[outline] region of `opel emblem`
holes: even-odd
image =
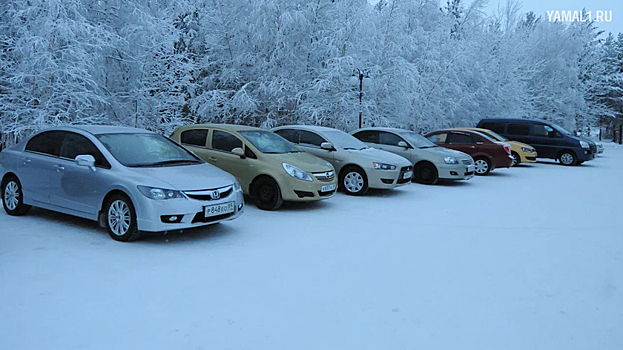
[[[211,191],[210,194],[211,199],[215,200],[220,198],[220,192],[217,190],[213,190],[215,191]]]

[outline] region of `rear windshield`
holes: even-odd
[[[508,139],[500,135],[493,131],[489,130],[488,131],[484,132],[486,131],[481,132],[496,139],[499,141],[508,141]]]
[[[420,149],[425,148],[437,147],[437,145],[421,135],[411,131],[408,131],[404,132],[400,132],[400,135],[407,139],[408,140],[414,145]]]
[[[347,150],[353,149],[354,150],[360,150],[368,148],[363,142],[351,135],[339,130],[330,130],[328,131],[323,131],[322,134],[328,138],[336,147]]]
[[[284,138],[271,132],[260,130],[247,130],[238,132],[261,152],[267,154],[297,153],[301,151]]]

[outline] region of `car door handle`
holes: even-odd
[[[477,148],[475,146],[470,146],[469,148],[473,149]]]
[[[216,162],[217,160],[217,158],[213,157],[208,157],[208,160],[212,162]]]
[[[28,158],[24,158],[23,160],[22,158],[22,162],[24,165],[32,163],[30,162],[32,161]]]
[[[57,172],[61,172],[65,170],[64,166],[63,166],[59,164],[55,165],[55,167],[57,171]]]

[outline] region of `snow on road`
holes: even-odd
[[[339,194],[331,200],[309,205],[291,205],[277,212],[265,212],[249,205],[240,220],[173,235],[153,237],[129,244],[115,242],[92,222],[36,209],[20,219],[0,213],[0,349],[519,349],[623,349],[623,182],[623,147],[608,147],[603,157],[579,167],[565,167],[549,162],[503,170],[466,182],[433,186],[411,185],[391,192],[374,192],[362,199]]]

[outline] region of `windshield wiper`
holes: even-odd
[[[171,165],[192,164],[202,163],[201,162],[197,160],[185,160],[179,159],[177,160],[169,160],[151,163],[141,164],[133,164],[132,167],[155,167]]]

